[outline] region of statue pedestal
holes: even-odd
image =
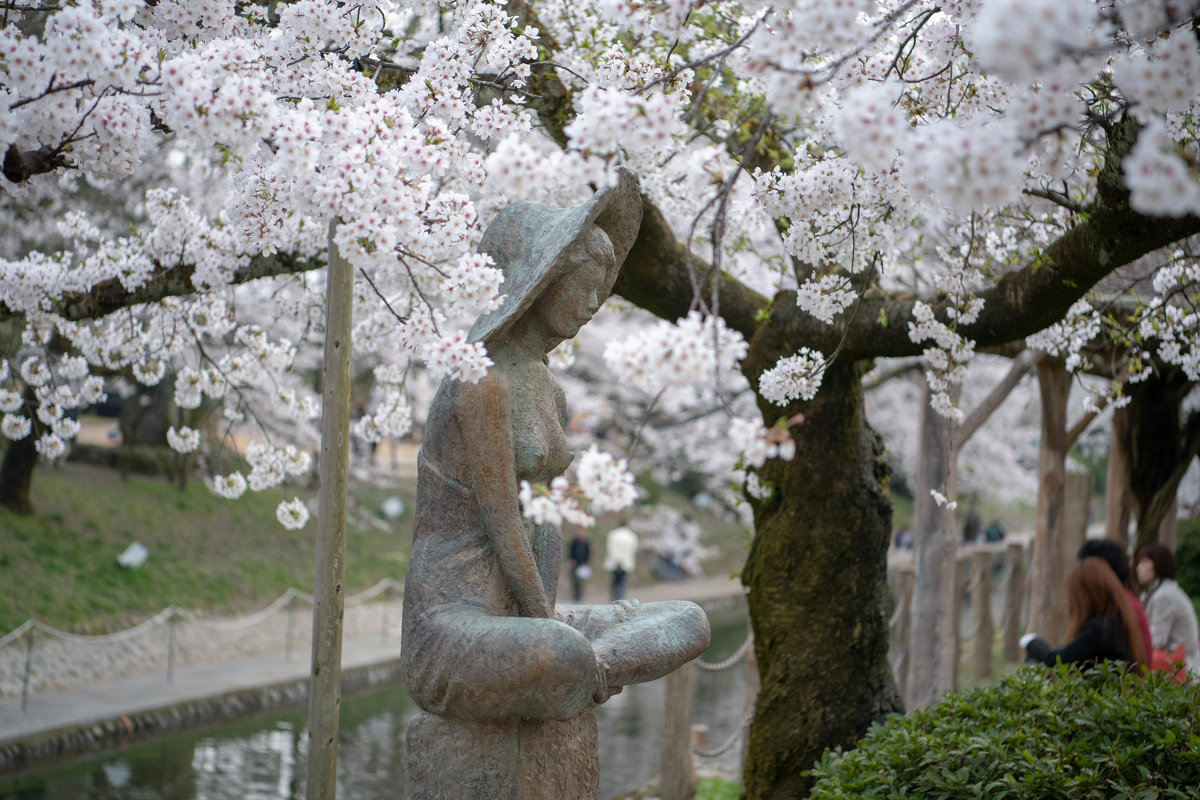
[[[410,725],[406,737],[406,800],[593,800],[598,794],[598,737],[594,714],[590,708],[571,720],[537,720],[495,724],[455,721],[421,711]]]

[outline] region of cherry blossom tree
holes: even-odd
[[[610,345],[612,377],[646,392],[652,409],[699,384],[725,416],[726,445],[744,474],[756,534],[744,572],[762,687],[751,730],[746,777],[749,797],[802,796],[808,767],[827,746],[846,745],[900,704],[887,661],[884,560],[890,529],[887,459],[863,412],[862,375],[878,357],[923,357],[934,409],[954,421],[962,415],[953,399],[975,353],[1054,327],[1037,341],[1076,369],[1107,307],[1093,288],[1139,258],[1156,262],[1154,289],[1136,309],[1121,379],[1137,380],[1158,358],[1196,376],[1195,235],[1200,232],[1196,4],[1193,0],[798,0],[780,3],[598,0],[568,4],[520,0],[454,3],[306,0],[261,5],[223,0],[4,0],[0,38],[0,133],[5,238],[36,220],[41,199],[55,198],[54,239],[35,236],[0,262],[0,315],[23,320],[22,350],[3,369],[0,430],[16,441],[31,435],[19,410],[32,407],[43,425],[34,445],[44,458],[60,456],[73,429],[66,411],[100,394],[96,369],[123,371],[146,385],[176,373],[176,403],[216,398],[260,433],[243,469],[209,477],[214,490],[230,496],[279,482],[304,462],[300,447],[255,419],[265,404],[303,430],[318,409],[300,375],[301,343],[319,335],[325,232],[336,219],[335,245],[356,271],[354,351],[374,369],[381,393],[359,426],[362,436],[396,436],[413,423],[407,380],[417,369],[474,381],[488,370],[487,352],[464,331],[504,291],[496,268],[472,246],[497,207],[516,199],[576,203],[625,163],[639,175],[645,203],[643,227],[615,291],[665,322]],[[584,482],[605,501],[629,494],[620,461],[595,450],[570,487],[528,487],[528,512],[559,515]],[[131,225],[82,203],[99,195],[126,207]],[[173,444],[191,448],[197,436],[177,429]],[[286,525],[302,517],[292,505],[279,511]],[[739,409],[748,385],[758,413]]]

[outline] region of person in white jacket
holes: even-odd
[[[625,598],[629,573],[633,571],[639,543],[638,535],[623,522],[609,532],[606,539],[605,569],[611,573],[611,600],[616,601]]]
[[[1200,630],[1194,605],[1175,579],[1177,574],[1176,561],[1170,549],[1160,543],[1152,543],[1142,548],[1137,555],[1136,572],[1138,580],[1145,588],[1142,596],[1155,648],[1171,652],[1181,644],[1184,648],[1187,668],[1194,678],[1200,675]]]

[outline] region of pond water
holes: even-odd
[[[0,780],[0,800],[304,800],[306,708],[282,710],[226,725],[137,744],[122,750]],[[416,710],[401,686],[388,686],[344,697],[340,719],[338,797],[348,800],[398,800],[402,798],[405,726]],[[600,798],[610,798],[634,790],[660,771],[664,690],[662,681],[630,687],[595,710],[600,734]],[[693,722],[709,725],[709,750],[725,742],[742,724],[745,697],[745,660],[720,672],[696,670]],[[703,658],[711,663],[725,659],[746,640],[746,617],[733,615],[713,620],[713,645]],[[737,774],[741,742],[723,755],[699,762],[728,774]]]

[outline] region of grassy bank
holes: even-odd
[[[279,501],[296,495],[307,501],[315,497],[315,488],[294,486],[245,495],[235,502],[213,495],[201,481],[193,480],[183,492],[158,479],[133,476],[123,481],[116,471],[69,462],[55,467],[39,466],[34,477],[32,499],[36,513],[22,518],[0,508],[0,636],[30,617],[75,631],[98,632],[122,628],[170,605],[234,614],[255,610],[275,599],[290,586],[311,592],[314,578],[316,514],[301,531],[286,531],[274,517]],[[410,540],[415,479],[391,487],[354,484],[351,489],[345,591],[357,592],[387,577],[402,579]],[[135,571],[118,566],[116,557],[136,540],[151,553],[145,564]],[[403,498],[407,508],[403,518],[391,523],[379,511],[381,502],[392,494]]]
[[[192,480],[182,492],[161,479],[134,475],[123,481],[114,469],[66,462],[55,467],[38,465],[33,484],[34,515],[19,517],[0,507],[0,637],[31,617],[74,632],[99,633],[130,627],[171,604],[219,615],[240,615],[260,609],[292,586],[310,593],[313,587],[317,524],[314,487],[294,486],[247,494],[235,502],[213,495],[200,480]],[[345,592],[359,592],[386,577],[402,580],[411,540],[416,478],[407,478],[388,486],[351,483]],[[657,486],[632,513],[633,518],[647,514],[654,503],[669,505],[694,517],[703,530],[702,542],[716,550],[704,563],[706,575],[730,574],[742,568],[749,539],[740,524],[696,508],[680,495]],[[279,501],[296,495],[308,502],[313,518],[299,531],[284,530],[274,516]],[[133,571],[117,565],[117,556],[136,540],[151,552],[146,564]],[[617,523],[617,515],[607,515],[592,532],[594,570],[601,570],[605,530]],[[379,512],[383,501],[394,494],[407,506],[404,515],[393,523]],[[649,554],[642,554],[633,579],[636,586],[652,583]]]

